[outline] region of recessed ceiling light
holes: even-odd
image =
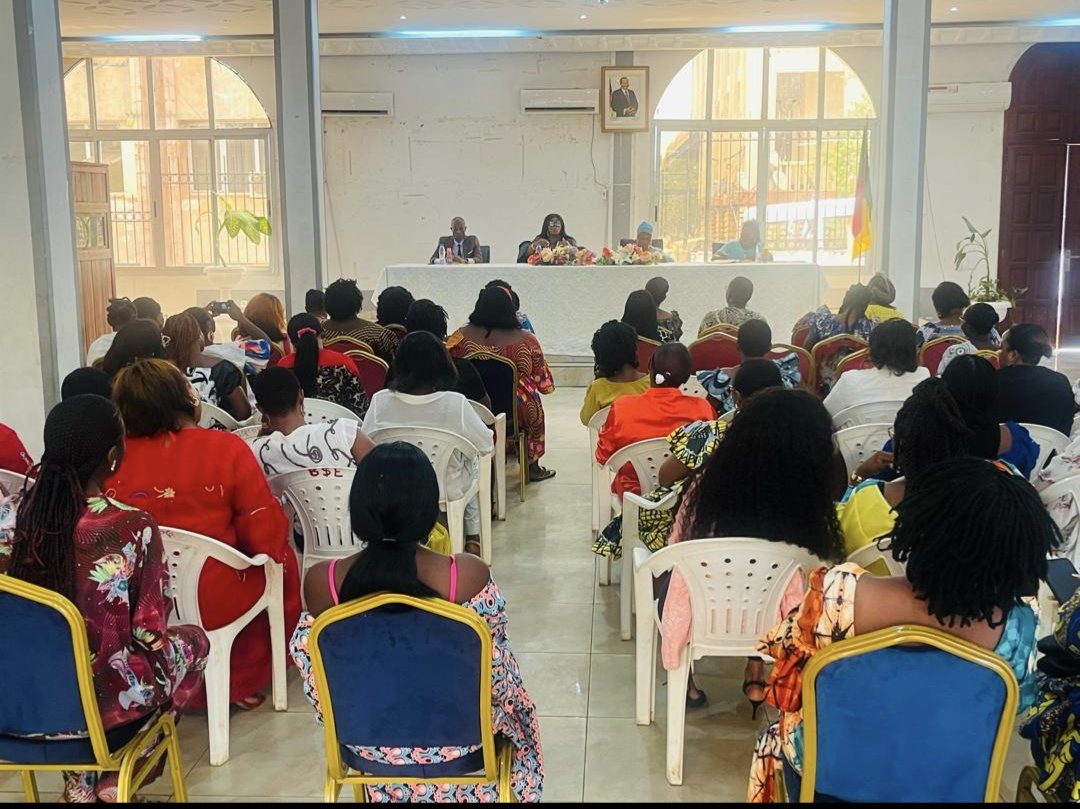
[[[955,12],[959,11],[959,8],[957,6],[953,6],[949,8],[950,13],[951,12]]]
[[[588,15],[583,13],[579,17],[580,20],[586,20],[588,17]]]
[[[402,20],[406,20],[408,16],[404,15],[400,15],[399,19]]]

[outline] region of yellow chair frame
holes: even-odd
[[[529,460],[527,450],[527,436],[521,428],[519,421],[517,402],[517,395],[519,376],[517,366],[513,361],[506,357],[491,351],[475,351],[467,354],[463,359],[470,360],[496,360],[510,367],[513,371],[513,403],[512,412],[508,417],[513,430],[513,435],[516,439],[518,447],[519,471],[519,494],[520,502],[526,502],[526,485],[528,481],[528,472]]]
[[[348,353],[352,351],[361,351],[368,354],[374,355],[373,347],[367,342],[358,338],[345,334],[335,335],[332,339],[327,339],[324,341],[330,344],[345,343],[354,347],[341,353]]]
[[[315,621],[310,632],[308,645],[316,687],[322,711],[327,767],[324,789],[324,802],[336,803],[343,785],[352,784],[355,802],[366,802],[365,786],[390,783],[466,785],[498,783],[500,802],[513,802],[513,794],[510,784],[512,748],[508,741],[496,746],[491,715],[492,641],[489,627],[479,615],[464,607],[436,598],[420,598],[383,592],[359,599],[334,607],[321,614]],[[350,769],[342,759],[336,729],[330,691],[319,643],[320,635],[329,625],[390,604],[401,605],[420,610],[466,625],[476,633],[481,645],[479,706],[484,768],[480,775],[416,779],[396,781],[385,775],[364,776]]]
[[[929,368],[925,362],[925,353],[932,347],[962,343],[969,341],[967,337],[958,335],[945,335],[928,340],[919,348],[918,357],[918,365]],[[932,371],[936,376],[940,369],[940,361],[939,366]]]
[[[812,656],[804,671],[802,691],[803,746],[803,771],[798,802],[814,802],[818,745],[816,691],[816,679],[820,672],[832,662],[899,645],[923,645],[930,646],[985,668],[999,675],[1005,686],[1005,697],[991,753],[983,802],[991,803],[999,800],[1001,781],[1018,702],[1018,682],[1008,663],[998,655],[937,629],[912,625],[901,625],[872,632],[833,644]]]
[[[801,385],[812,392],[816,389],[817,379],[817,369],[811,352],[806,349],[796,345],[787,343],[774,343],[770,349],[769,353],[781,351],[788,353],[792,353],[805,362],[808,369],[807,378],[802,381]],[[774,356],[769,359],[776,359]]]
[[[75,668],[89,739],[96,759],[91,762],[72,762],[60,764],[29,764],[13,762],[0,762],[0,772],[20,771],[26,802],[40,802],[35,773],[41,771],[66,771],[119,772],[117,803],[130,802],[163,756],[167,755],[176,803],[188,802],[175,724],[170,714],[164,712],[155,720],[150,722],[130,741],[114,753],[110,752],[97,701],[90,661],[90,652],[84,619],[71,601],[56,592],[30,584],[6,575],[0,575],[0,592],[4,592],[50,608],[61,614],[69,625],[75,657]],[[139,755],[151,750],[148,760],[136,770]],[[163,740],[154,747],[149,746],[160,731]]]
[[[836,369],[838,379],[845,372],[852,369],[849,367],[861,361],[869,355],[869,349],[865,348],[847,355],[839,362]]]
[[[697,335],[697,339],[702,339],[714,333],[720,332],[729,334],[736,337],[738,333],[738,327],[731,324],[724,323],[720,323],[709,327]]]

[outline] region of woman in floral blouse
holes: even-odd
[[[201,685],[209,644],[204,632],[196,626],[167,626],[170,607],[164,549],[155,521],[147,514],[102,497],[102,482],[124,455],[124,427],[116,407],[104,397],[79,394],[52,409],[45,423],[43,459],[32,472],[35,485],[0,502],[0,572],[57,592],[73,601],[84,617],[90,649],[95,688],[105,731],[144,719],[166,705],[175,719]],[[64,799],[68,802],[116,801],[116,773],[64,772]]]

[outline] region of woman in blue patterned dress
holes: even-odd
[[[358,464],[350,496],[351,530],[368,545],[357,555],[311,567],[303,585],[308,610],[302,616],[290,644],[290,652],[303,677],[305,692],[322,720],[308,649],[309,632],[316,616],[338,604],[380,592],[444,599],[475,611],[489,626],[492,636],[492,719],[495,733],[506,738],[513,746],[511,786],[517,802],[539,802],[543,783],[543,761],[536,708],[525,689],[520,670],[508,639],[505,601],[482,560],[467,553],[447,557],[422,547],[438,516],[438,483],[432,467],[423,452],[409,444],[398,442],[377,446]],[[499,799],[497,785],[434,785],[392,783],[366,788],[369,802],[493,802]],[[348,746],[356,756],[374,762],[394,764],[437,764],[473,753],[479,747],[395,748]]]

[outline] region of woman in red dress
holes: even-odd
[[[198,428],[200,405],[197,393],[175,366],[165,360],[142,360],[121,371],[113,381],[113,394],[127,429],[126,455],[117,470],[106,482],[107,496],[150,513],[160,525],[193,531],[216,539],[249,555],[264,553],[284,566],[285,627],[288,633],[296,625],[300,611],[299,579],[295,554],[288,543],[289,525],[279,502],[274,498],[252,452],[243,440],[229,433]],[[200,606],[205,627],[211,630],[226,625],[246,612],[264,591],[265,578],[261,570],[238,571],[210,559],[200,577]],[[245,708],[257,707],[265,698],[259,693],[271,680],[271,649],[267,616],[262,613],[238,635],[232,649],[230,700]]]

